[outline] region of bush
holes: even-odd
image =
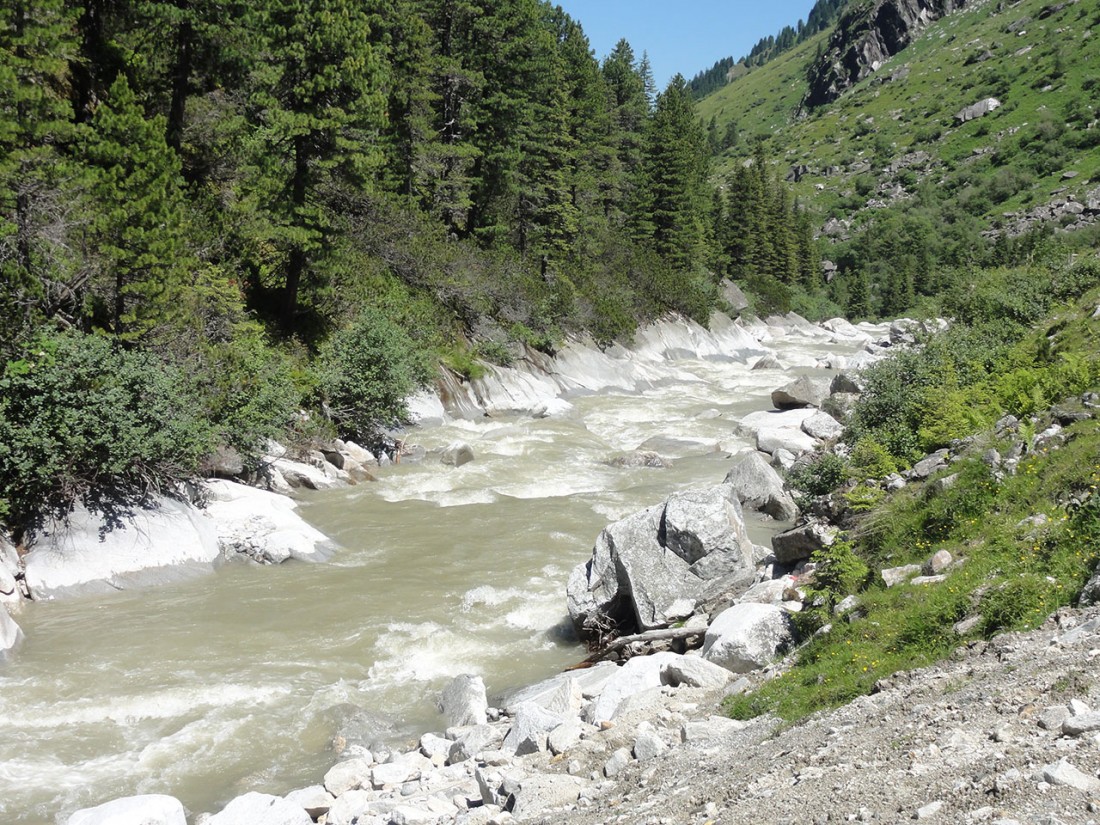
[[[405,332],[376,311],[365,309],[351,326],[335,334],[321,351],[318,371],[319,387],[328,412],[341,434],[369,446],[377,446],[381,440],[380,428],[403,420],[407,415],[405,399],[431,378],[431,372],[426,359]]]
[[[856,592],[869,576],[869,568],[856,554],[850,542],[837,540],[830,546],[818,550],[813,553],[811,560],[817,565],[813,573],[815,585],[812,591],[817,595],[822,596],[830,609],[848,595]]]
[[[824,452],[815,456],[814,460],[791,471],[788,476],[788,486],[812,496],[825,495],[832,492],[845,481],[847,474],[847,467],[844,459],[831,452]]]
[[[201,355],[202,361],[200,390],[205,400],[208,420],[217,423],[221,441],[236,448],[247,461],[258,458],[267,439],[281,439],[300,409],[302,392],[295,384],[293,364],[287,356],[266,344],[261,328],[256,323],[246,322],[238,325],[234,339],[205,345]]]
[[[190,476],[216,439],[212,426],[196,411],[202,408],[182,373],[149,354],[124,350],[112,339],[75,333],[43,334],[26,346],[20,359],[7,363],[0,381],[0,512],[18,534],[34,528],[47,516],[67,514],[79,498],[92,509],[108,513],[140,502],[149,492],[170,487],[175,481]]]

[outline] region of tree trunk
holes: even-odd
[[[193,31],[190,20],[186,16],[189,10],[189,0],[177,0],[176,6],[185,15],[177,31],[176,44],[176,54],[172,74],[172,93],[169,107],[166,134],[166,141],[169,147],[178,152],[182,143],[186,102],[188,94],[192,64],[192,49]]]
[[[294,241],[289,256],[284,291],[281,321],[284,332],[289,333],[293,332],[296,324],[300,287],[307,260],[306,252],[301,241]],[[304,228],[302,212],[306,202],[306,195],[308,168],[308,157],[305,136],[298,136],[295,140],[295,147],[294,151],[295,165],[292,183],[292,206],[294,213],[291,222],[297,228]]]

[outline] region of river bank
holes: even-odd
[[[820,330],[812,336],[777,325],[760,326],[751,359],[710,350],[710,360],[686,357],[682,330],[645,355],[630,354],[637,381],[629,390],[606,388],[583,396],[578,389],[564,399],[571,407],[544,419],[503,412],[505,402],[496,402],[494,418],[454,418],[416,433],[427,454],[424,463],[393,468],[378,485],[308,494],[301,511],[313,524],[331,524],[329,532],[344,548],[331,564],[263,571],[267,578],[253,578],[248,568],[223,570],[209,583],[184,584],[180,606],[161,596],[118,594],[110,605],[133,604],[135,618],[154,602],[169,615],[155,625],[180,651],[168,668],[203,676],[206,663],[233,676],[196,695],[186,677],[166,681],[153,660],[131,672],[135,686],[152,683],[152,692],[135,693],[129,706],[98,707],[91,696],[82,701],[90,741],[105,720],[138,742],[108,785],[133,792],[121,777],[128,769],[148,774],[144,789],[163,781],[166,731],[178,749],[171,770],[192,776],[199,753],[228,748],[231,759],[219,768],[234,787],[293,787],[297,777],[316,777],[334,757],[327,748],[348,706],[367,707],[390,719],[413,720],[390,735],[396,740],[439,724],[432,703],[441,686],[461,669],[482,670],[494,693],[553,672],[576,657],[575,647],[563,638],[564,608],[561,589],[570,567],[583,559],[601,526],[678,488],[722,477],[724,455],[756,445],[733,431],[733,424],[755,409],[767,408],[770,393],[794,372],[814,370],[822,359],[852,356],[864,343]],[[317,747],[316,758],[285,771],[281,755],[259,780],[247,760],[256,736],[269,753]],[[611,466],[608,461],[653,439],[674,466],[664,469]],[[442,472],[432,458],[460,436],[472,443],[476,460]],[[251,627],[254,636],[221,653],[226,627]],[[424,576],[385,550],[403,547],[396,555],[431,559],[432,575]],[[776,351],[784,367],[751,372],[761,349]],[[272,600],[274,582],[297,590],[301,600],[289,607]],[[308,661],[307,671],[288,680],[269,678],[292,671],[272,661]],[[191,634],[171,626],[177,621],[212,642],[191,653]],[[482,399],[513,399],[488,382],[478,389]],[[260,697],[267,715],[235,711]],[[775,528],[762,521],[749,525],[763,542]],[[27,667],[38,656],[27,645],[14,664]],[[198,709],[189,715],[173,708],[172,694]],[[37,617],[23,623],[32,641],[41,635]],[[91,650],[76,658],[92,671],[99,667]],[[59,704],[71,703],[77,688],[61,686]],[[188,598],[196,599],[194,614],[179,622]],[[392,611],[372,612],[383,592]],[[281,719],[287,730],[273,737],[266,729]],[[141,647],[124,667],[154,651]],[[218,599],[237,599],[237,615]],[[20,721],[21,735],[30,735],[34,724]],[[121,646],[126,635],[122,627],[112,635]],[[25,778],[43,775],[28,764]]]

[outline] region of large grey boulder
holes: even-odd
[[[772,536],[773,553],[778,563],[789,564],[811,557],[814,552],[832,545],[836,538],[838,532],[836,528],[820,522],[813,521]]]
[[[22,641],[24,634],[19,626],[9,614],[7,608],[0,604],[0,662],[4,659],[8,652],[12,650]]]
[[[604,528],[597,538],[591,560],[574,569],[567,586],[568,605],[571,616],[581,635],[592,635],[600,628],[613,626],[643,629],[658,627],[667,622],[664,611],[683,598],[690,591],[690,565],[675,553],[660,544],[659,533],[663,507],[654,507],[631,515]]]
[[[207,500],[205,513],[213,522],[222,549],[226,554],[239,553],[264,563],[280,563],[289,559],[313,562],[325,561],[331,557],[337,547],[329,538],[306,522],[297,512],[298,503],[289,497],[224,480],[210,480],[204,484]]]
[[[486,724],[488,703],[484,681],[480,676],[464,674],[454,678],[442,692],[438,706],[446,719],[449,727],[455,727]]]
[[[793,631],[788,614],[777,606],[757,603],[736,604],[717,615],[706,632],[702,654],[704,659],[736,673],[745,673],[762,668],[775,659],[783,649],[793,641]]]
[[[731,467],[725,478],[725,484],[730,485],[737,499],[745,506],[765,513],[778,521],[791,521],[797,516],[798,510],[791,495],[785,491],[783,480],[770,464],[765,456],[758,451],[751,451],[735,456]]]
[[[206,825],[312,825],[313,821],[301,806],[277,796],[255,792],[250,792],[238,797],[230,802],[224,809],[207,820]]]
[[[773,391],[771,397],[773,406],[780,410],[806,407],[820,407],[830,393],[830,379],[801,376],[793,381]]]
[[[222,555],[213,524],[192,505],[162,496],[149,508],[138,508],[119,525],[109,530],[103,516],[91,513],[81,505],[76,506],[66,523],[59,521],[35,536],[29,553],[24,557],[26,581],[33,599],[43,600],[72,595],[105,594],[132,587],[172,582],[212,571]]]
[[[590,560],[574,568],[566,588],[571,618],[581,636],[591,639],[615,627],[621,633],[658,628],[689,615],[709,581],[751,577],[754,568],[752,545],[745,532],[741,511],[728,485],[676,494],[663,504],[643,510],[605,527],[597,538]]]
[[[752,542],[747,533],[739,501],[725,485],[674,494],[667,499],[661,526],[664,545],[694,567],[693,571],[702,578],[710,578],[735,570],[749,570],[753,568]],[[700,575],[698,569],[707,571]]]
[[[66,820],[66,825],[186,825],[186,816],[182,803],[173,797],[159,794],[152,794],[118,798],[95,807],[82,809],[75,812]]]

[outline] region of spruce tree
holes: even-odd
[[[147,118],[123,74],[111,85],[107,100],[97,108],[84,140],[84,154],[90,169],[91,238],[102,275],[93,283],[93,319],[124,341],[137,341],[170,321],[176,312],[182,285],[187,272],[188,256],[184,241],[184,205],[178,157],[166,144],[164,117]]]
[[[677,268],[687,269],[700,258],[704,236],[704,214],[710,203],[705,190],[707,163],[705,133],[694,115],[692,96],[682,75],[676,75],[657,99],[647,148],[646,167],[652,200],[653,244],[656,251]]]
[[[608,139],[613,150],[615,163],[604,198],[604,213],[616,224],[624,224],[630,214],[637,235],[647,237],[652,234],[652,226],[648,217],[649,206],[646,200],[645,171],[643,163],[649,104],[646,98],[645,82],[636,64],[634,53],[629,43],[624,39],[619,41],[603,63],[601,73],[607,88],[609,112]]]
[[[13,0],[0,7],[0,314],[5,320],[0,338],[0,352],[23,333],[36,315],[49,314],[72,297],[71,281],[79,276],[72,252],[75,246],[71,234],[76,218],[70,213],[75,202],[71,190],[73,171],[62,151],[72,137],[72,108],[64,93],[68,83],[70,62],[76,58],[75,14],[60,0]]]
[[[337,219],[325,196],[345,185],[359,190],[370,182],[381,162],[380,132],[384,123],[383,68],[370,43],[371,32],[365,7],[355,0],[264,0],[257,11],[252,30],[266,35],[261,61],[255,68],[251,81],[250,116],[256,130],[245,204],[264,216],[266,237],[282,252],[282,281],[278,315],[284,332],[294,332],[297,326],[302,286],[319,286],[321,269]]]

